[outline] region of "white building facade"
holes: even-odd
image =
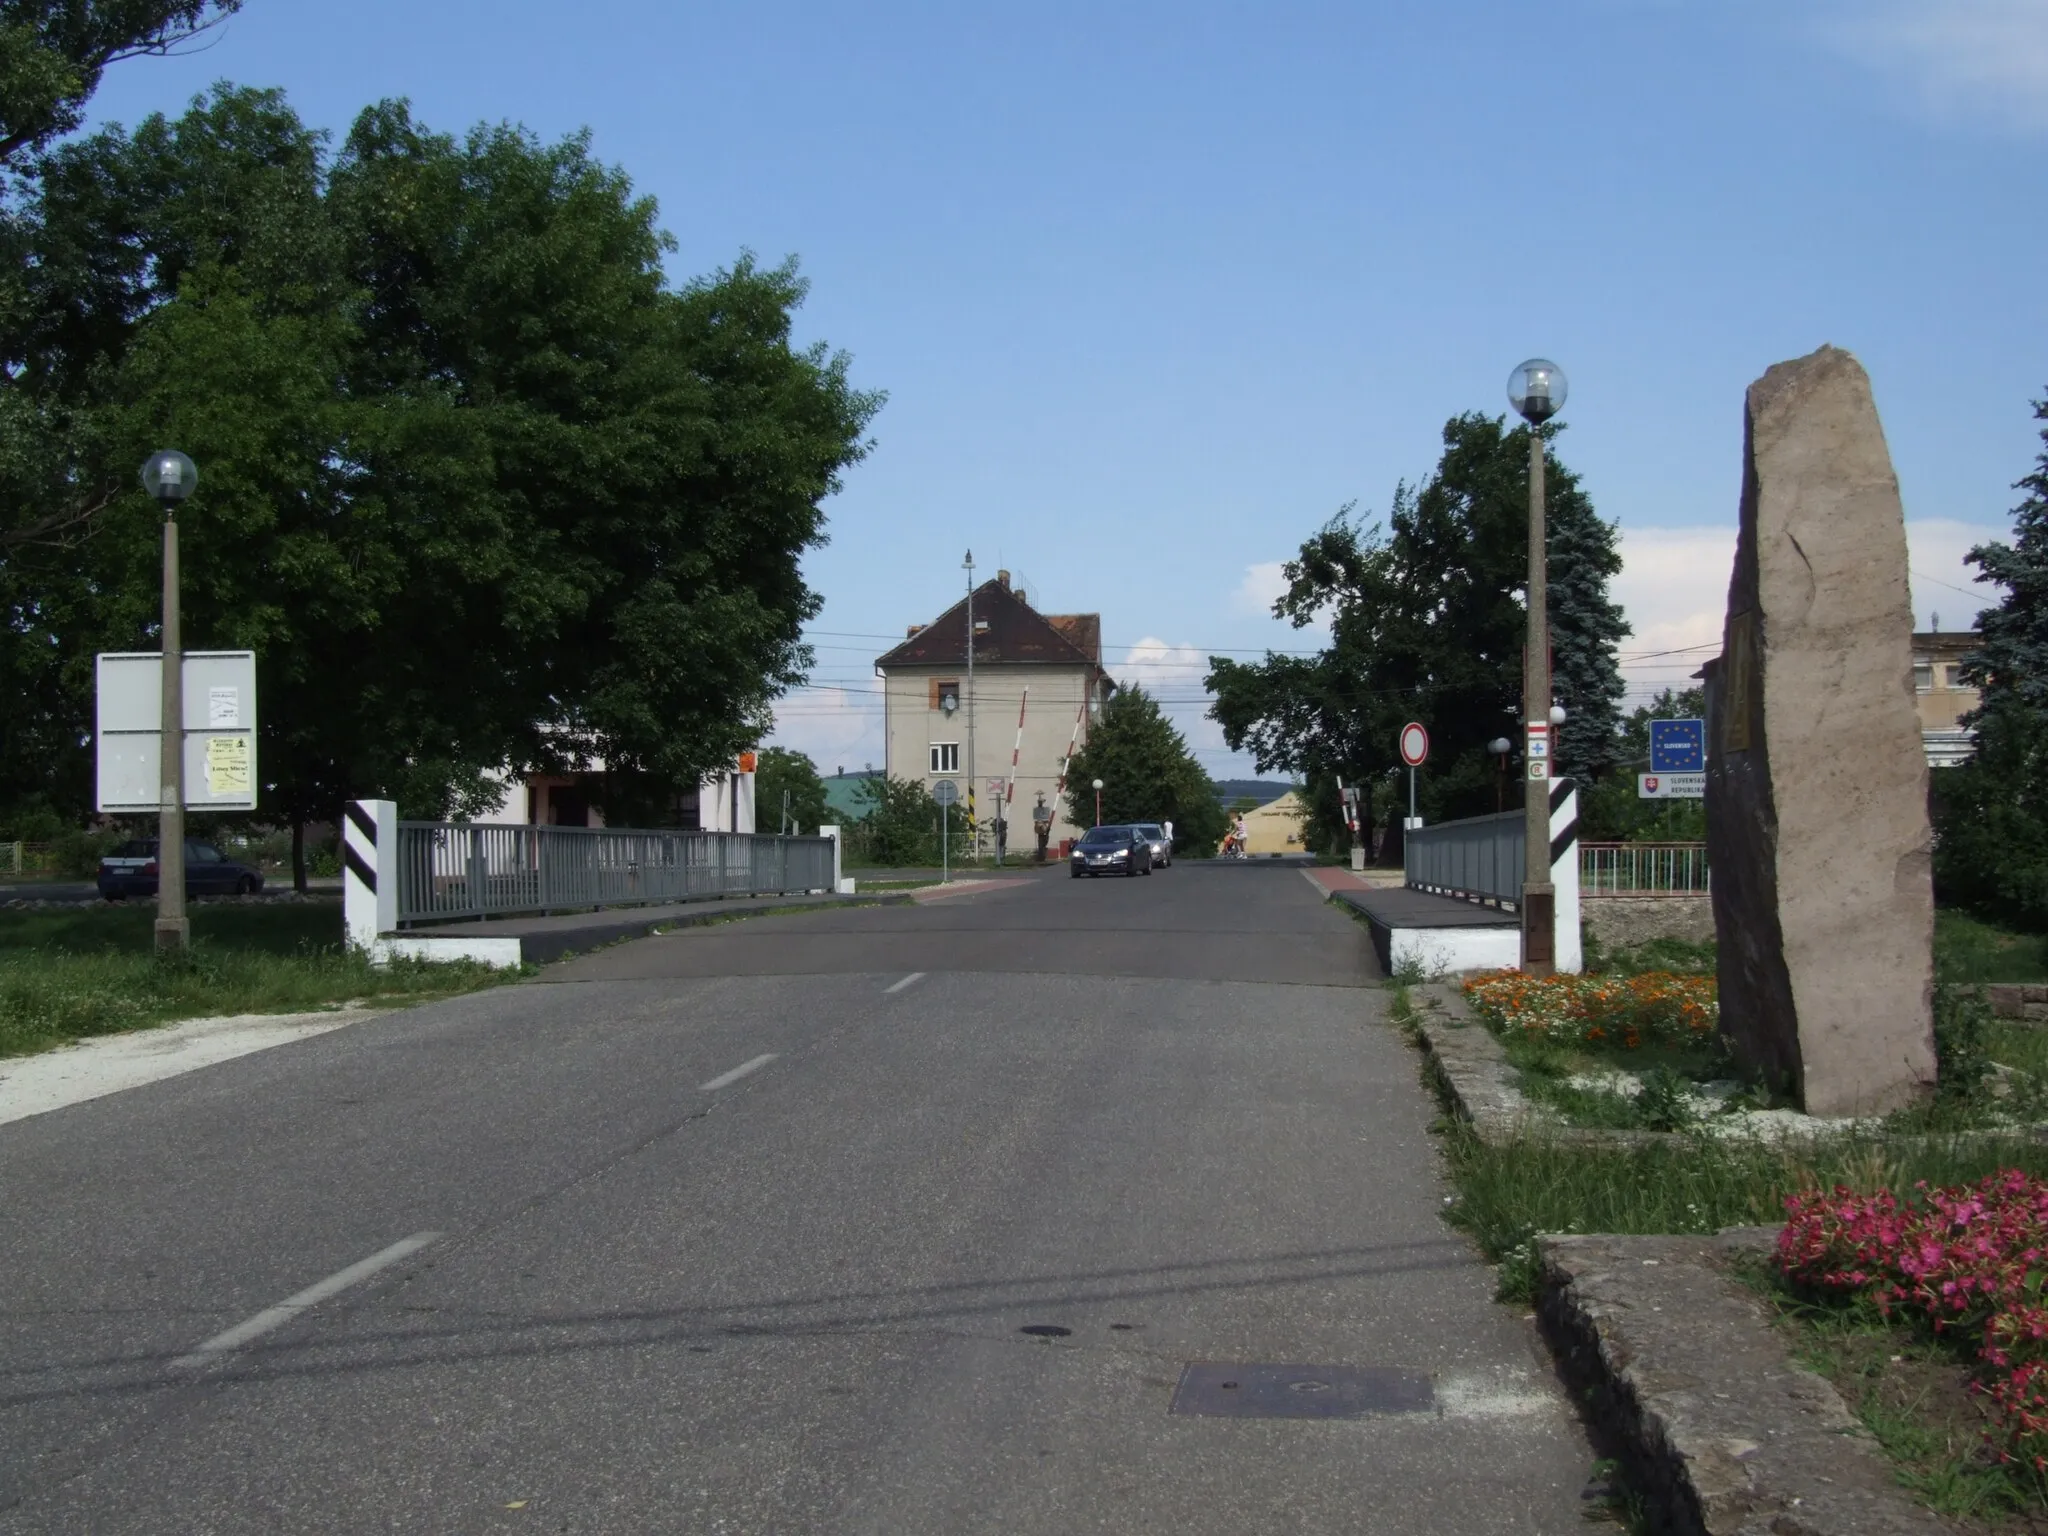
[[[1035,610],[1004,570],[973,592],[973,669],[969,684],[967,598],[929,624],[911,625],[905,640],[875,662],[884,688],[887,775],[931,785],[950,779],[966,801],[971,774],[983,850],[991,849],[999,815],[1005,823],[1008,854],[1026,856],[1034,848],[1033,810],[1041,801],[1054,812],[1051,845],[1080,834],[1056,791],[1067,754],[1085,744],[1090,723],[1114,685],[1101,666],[1100,615],[1048,615]]]

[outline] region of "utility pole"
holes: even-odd
[[[1530,424],[1530,485],[1524,709],[1526,739],[1525,866],[1522,906],[1521,970],[1531,976],[1551,976],[1555,965],[1555,890],[1550,878],[1551,679],[1547,624],[1547,565],[1545,487],[1545,445],[1540,428],[1564,406],[1567,384],[1561,369],[1546,359],[1532,359],[1519,366],[1510,377],[1508,392],[1512,406]]]
[[[180,615],[180,573],[175,508],[197,487],[197,469],[188,457],[173,449],[154,453],[141,469],[142,484],[163,510],[162,624],[158,886],[154,937],[156,950],[183,952],[189,948],[190,934],[186,909],[184,839],[184,744]]]
[[[980,828],[976,813],[974,668],[975,634],[973,607],[974,585],[974,562],[969,548],[963,563],[967,576],[966,627],[966,690],[965,709],[967,717],[966,766],[968,819],[972,856],[978,857]]]

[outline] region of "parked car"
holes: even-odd
[[[1126,825],[1107,825],[1092,828],[1074,845],[1070,859],[1070,871],[1073,878],[1106,874],[1133,876],[1141,871],[1149,876],[1152,871],[1151,842],[1137,827]]]
[[[1137,824],[1136,829],[1149,840],[1153,867],[1170,867],[1172,860],[1171,840],[1162,824]]]
[[[156,896],[159,882],[158,840],[140,839],[122,843],[100,861],[97,886],[105,900]],[[185,842],[186,882],[187,896],[258,893],[263,886],[263,876],[255,867],[228,859],[213,845],[194,841]]]

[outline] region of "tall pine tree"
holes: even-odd
[[[1116,691],[1089,729],[1085,746],[1074,757],[1068,769],[1068,819],[1084,828],[1096,821],[1095,779],[1104,782],[1100,800],[1103,823],[1173,823],[1176,852],[1199,856],[1213,852],[1223,835],[1226,820],[1212,782],[1193,755],[1179,731],[1143,689],[1133,685]]]
[[[2012,544],[1992,542],[1972,549],[1967,559],[1981,570],[1985,578],[2003,585],[2008,592],[1998,607],[1979,614],[1980,647],[1964,663],[1964,677],[1982,691],[1984,712],[2017,706],[2038,714],[2048,714],[2048,426],[2039,432],[2044,446],[2032,472],[2014,485],[2027,495],[2013,511],[2014,537]],[[2048,423],[2048,398],[2034,403],[2035,418]]]
[[[1369,830],[1405,809],[1406,785],[1397,776],[1399,727],[1412,718],[1430,729],[1431,757],[1417,784],[1420,809],[1434,821],[1492,811],[1500,797],[1503,765],[1485,750],[1489,740],[1506,735],[1519,752],[1527,561],[1529,428],[1507,429],[1503,419],[1470,412],[1447,421],[1438,468],[1420,488],[1397,487],[1386,532],[1345,512],[1307,541],[1285,569],[1291,587],[1273,611],[1299,626],[1328,625],[1332,643],[1318,658],[1269,657],[1253,664],[1213,657],[1207,683],[1218,698],[1212,710],[1233,749],[1252,751],[1260,769],[1300,772],[1309,780],[1312,833],[1324,847],[1336,841],[1335,785],[1362,784],[1369,792]],[[1551,451],[1555,425],[1545,428],[1550,621],[1555,695],[1569,713],[1556,750],[1563,773],[1598,778],[1616,762],[1621,681],[1614,648],[1629,631],[1607,588],[1621,565],[1613,527],[1600,519],[1574,473]]]
[[[1935,828],[1934,875],[1939,899],[1968,907],[1997,922],[2048,930],[2048,426],[2040,434],[2044,446],[2031,473],[2015,484],[2026,496],[2013,510],[2014,536],[2011,544],[1993,542],[1972,549],[1968,561],[2008,590],[1998,607],[1979,614],[1980,647],[1964,660],[1963,677],[1982,691],[1982,704],[1969,721],[1976,731],[1976,751],[1970,763],[1936,773],[1932,780]],[[2034,404],[2035,419],[2048,422],[2048,398]]]

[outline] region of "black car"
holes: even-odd
[[[126,841],[101,860],[97,880],[98,890],[106,900],[156,896],[158,888],[158,842],[155,838]],[[187,896],[258,893],[263,886],[263,876],[255,867],[226,859],[215,846],[189,840],[185,843],[186,883]]]
[[[1126,825],[1092,827],[1073,847],[1070,859],[1070,873],[1075,878],[1108,874],[1133,876],[1141,871],[1149,876],[1153,870],[1151,844],[1141,828]]]

